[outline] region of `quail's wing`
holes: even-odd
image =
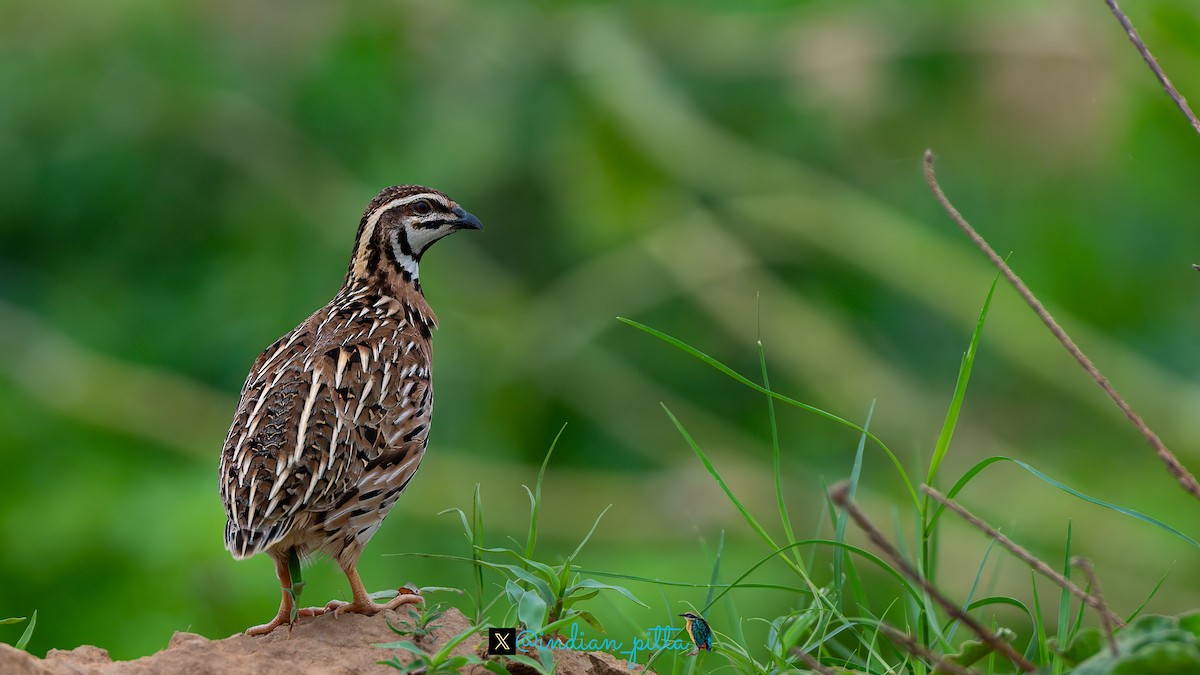
[[[226,546],[237,558],[266,549],[285,536],[300,511],[326,511],[350,500],[357,494],[364,474],[378,475],[378,469],[404,463],[407,454],[418,463],[428,429],[429,401],[428,342],[408,338],[403,323],[383,327],[373,324],[375,330],[334,330],[331,338],[309,341],[305,338],[319,332],[302,326],[263,352],[248,378],[222,457],[222,493],[227,511]]]

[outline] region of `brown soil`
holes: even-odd
[[[384,649],[372,645],[408,639],[430,654],[470,626],[467,620],[458,610],[450,609],[434,622],[434,630],[424,637],[399,636],[388,627],[385,620],[400,628],[411,625],[411,617],[388,610],[372,617],[359,615],[323,616],[299,620],[291,630],[284,626],[265,636],[251,637],[239,634],[220,640],[210,640],[197,634],[181,632],[174,635],[168,648],[153,655],[130,661],[112,661],[106,650],[93,646],[82,646],[72,650],[51,650],[44,660],[0,642],[0,673],[15,675],[145,675],[162,673],[194,675],[213,673],[251,674],[298,673],[341,674],[364,673],[398,673],[396,669],[376,663],[396,656],[406,664],[414,659],[408,651]],[[584,673],[600,675],[624,675],[631,672],[624,662],[607,653],[586,653],[555,650],[557,673]],[[486,645],[483,637],[475,636],[459,645],[455,653],[483,655]],[[530,673],[530,669],[514,663],[508,666],[512,673]],[[465,672],[481,675],[487,671],[476,665]]]

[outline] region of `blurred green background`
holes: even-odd
[[[456,517],[437,513],[469,502],[481,482],[490,543],[524,535],[527,485],[557,430],[568,423],[546,479],[540,555],[550,563],[572,550],[604,505],[614,504],[579,562],[589,568],[702,584],[722,529],[730,577],[768,552],[720,493],[658,405],[669,405],[759,517],[774,524],[767,409],[763,398],[615,319],[626,315],[680,337],[751,376],[761,335],[775,389],[858,422],[877,401],[872,427],[916,471],[928,459],[992,271],[933,202],[920,177],[921,152],[934,147],[949,196],[1027,281],[1186,465],[1200,471],[1200,289],[1196,186],[1200,144],[1100,2],[487,2],[15,2],[0,3],[0,617],[40,613],[30,651],[92,643],[128,659],[163,648],[177,629],[220,638],[273,615],[279,594],[269,559],[236,562],[224,551],[216,463],[243,378],[258,352],[327,301],[339,287],[361,210],[382,186],[413,181],[441,188],[486,222],[486,230],[442,242],[422,265],[427,296],[442,320],[436,342],[437,415],[423,471],[363,556],[362,575],[372,590],[404,583],[469,587],[467,567],[383,553],[467,553]],[[1177,488],[1142,440],[1007,287],[998,289],[961,422],[942,475],[952,479],[989,454],[1010,454],[1093,496],[1144,511],[1198,537],[1197,503]],[[1074,499],[1005,464],[974,481],[961,500],[1037,553],[1058,562],[1070,520],[1075,552],[1093,558],[1109,603],[1128,614],[1171,569],[1152,611],[1175,612],[1200,605],[1198,551],[1159,531]],[[815,416],[780,409],[787,494],[801,538],[823,530],[821,486],[847,475],[858,436]],[[1181,91],[1200,99],[1200,10],[1167,0],[1137,3],[1132,18]],[[619,599],[592,601],[618,639],[703,602],[703,591],[628,584],[652,610]],[[911,531],[900,482],[880,451],[868,447],[860,499],[877,521]],[[941,561],[946,591],[964,598],[988,541],[947,518]],[[802,601],[781,592],[741,591],[735,597],[741,617],[773,617]],[[1028,570],[995,556],[986,575],[997,591],[1028,598]],[[313,566],[305,599],[317,605],[348,590],[333,564]],[[755,580],[795,583],[782,565],[767,565]],[[737,621],[722,608],[709,617],[719,631]],[[14,642],[24,626],[1,626],[0,640]]]

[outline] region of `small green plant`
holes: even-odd
[[[18,649],[24,650],[30,640],[37,621],[37,612],[36,609],[33,613],[28,625],[14,646]],[[0,625],[13,624],[17,624],[26,620],[26,617],[11,617],[13,618],[0,619]]]
[[[1139,673],[1145,675],[1200,672],[1200,612],[1193,612],[1177,617],[1150,615],[1141,617],[1114,634],[1109,641],[1100,629],[1090,628],[1080,631],[1060,654],[1073,675],[1106,675],[1110,673]]]
[[[561,434],[560,429],[545,457],[533,489],[523,485],[530,501],[530,519],[525,543],[522,549],[483,546],[483,506],[479,485],[475,489],[471,516],[459,508],[448,509],[442,513],[457,513],[471,548],[471,558],[414,554],[424,557],[437,557],[473,563],[475,570],[476,623],[498,600],[507,599],[510,608],[505,616],[514,616],[525,628],[533,633],[551,635],[579,620],[603,632],[603,626],[592,612],[576,607],[580,603],[594,598],[602,591],[614,592],[643,607],[648,607],[626,588],[583,577],[575,561],[596,530],[607,509],[599,515],[589,531],[572,553],[561,564],[551,565],[534,559],[541,502],[541,490],[546,468]],[[485,605],[482,601],[483,591],[483,572],[486,568],[504,576],[503,593]],[[511,560],[502,563],[495,558]]]
[[[419,673],[423,675],[435,675],[441,673],[456,673],[469,666],[483,664],[483,660],[472,654],[453,655],[454,650],[462,643],[485,628],[487,626],[473,626],[454,636],[435,652],[430,654],[412,642],[407,640],[374,644],[378,647],[403,650],[411,653],[415,657],[412,662],[405,664],[396,655],[390,659],[377,662],[394,668],[404,673]],[[390,628],[399,635],[411,634],[400,630],[389,624]]]
[[[421,605],[417,608],[409,607],[408,613],[412,620],[412,627],[408,629],[398,627],[388,624],[391,629],[398,634],[420,638],[430,635],[438,626],[433,623],[443,615],[447,605],[440,603],[432,606]]]

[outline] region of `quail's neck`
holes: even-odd
[[[423,291],[420,283],[417,266],[414,262],[410,267],[378,268],[364,276],[352,274],[348,277],[343,288],[342,295],[363,295],[388,296],[400,299],[411,296],[423,297]]]

